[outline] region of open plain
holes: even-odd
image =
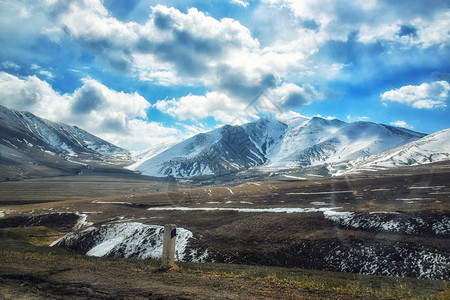
[[[0,226],[2,230],[1,296],[6,299],[60,297],[58,290],[73,293],[74,298],[111,298],[113,294],[120,298],[170,298],[177,294],[180,299],[209,298],[330,298],[386,298],[448,295],[450,245],[448,244],[450,212],[450,163],[440,163],[380,173],[375,172],[339,178],[317,177],[307,180],[248,181],[239,185],[201,186],[187,181],[163,180],[128,174],[57,177],[0,183]],[[79,255],[88,252],[82,247],[65,247],[72,252],[46,247],[50,242],[75,229],[79,232],[90,226],[99,227],[103,225],[135,222],[156,225],[173,223],[192,232],[180,269],[163,273],[158,271],[157,262],[152,260],[141,261],[117,259],[118,254],[110,254],[109,258],[93,258]],[[166,290],[171,281],[177,283],[175,290]],[[46,234],[26,234],[39,229]],[[357,276],[350,273],[358,273],[378,276]],[[394,295],[403,289],[402,295]]]

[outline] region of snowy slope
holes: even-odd
[[[182,142],[146,161],[138,165],[135,165],[135,170],[142,171],[144,175],[161,176],[188,177],[202,175],[222,175],[229,174],[262,164],[266,162],[266,152],[282,135],[286,125],[276,120],[261,119],[261,120],[241,126],[233,126],[227,125],[207,133],[199,134]]]
[[[346,123],[338,120],[327,120],[315,117],[314,118],[300,122],[296,120],[289,120],[285,121],[289,126],[286,133],[276,146],[272,148],[268,156],[268,163],[263,166],[262,169],[280,169],[306,167],[353,159],[364,156],[375,154],[383,151],[415,140],[424,136],[423,134],[400,128],[369,122]]]
[[[157,155],[177,144],[176,142],[166,142],[159,144],[155,145],[152,147],[144,150],[138,151],[130,151],[133,159],[136,162],[126,168],[133,170],[137,166]]]
[[[364,157],[351,161],[339,164],[333,165],[330,168],[335,175],[340,175],[350,173],[356,173],[364,171],[374,171],[397,167],[418,165],[450,159],[450,128],[448,128],[422,138],[418,140],[372,156]]]
[[[164,227],[157,225],[150,225],[134,222],[128,223],[110,224],[97,228],[91,227],[80,232],[67,234],[67,235],[51,244],[51,246],[63,248],[90,256],[104,257],[102,256],[141,259],[160,259],[162,254],[162,250]],[[175,259],[179,261],[184,260],[186,248],[189,239],[193,237],[193,233],[187,229],[181,228],[177,228]]]
[[[162,176],[188,177],[202,175],[219,175],[228,174],[252,168],[256,168],[265,171],[294,168],[301,168],[350,160],[378,153],[421,138],[424,134],[400,128],[368,122],[347,123],[337,120],[327,120],[315,117],[310,119],[300,117],[288,120],[262,119],[240,126],[232,126],[228,125],[210,132],[195,136],[141,163],[135,164],[133,168],[142,172],[147,175]]]
[[[103,140],[77,127],[40,118],[28,112],[20,112],[0,106],[0,164],[10,166],[2,170],[6,172],[1,172],[0,177],[5,176],[11,177],[24,176],[29,173],[32,165],[32,173],[40,174],[52,170],[60,170],[55,173],[51,171],[49,175],[55,175],[59,172],[80,166],[95,165],[123,166],[131,163],[131,156],[129,152]]]

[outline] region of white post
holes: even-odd
[[[173,224],[169,224],[164,226],[163,247],[161,262],[161,268],[164,269],[169,269],[175,265],[174,260],[175,256],[176,234],[176,226]]]

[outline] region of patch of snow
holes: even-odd
[[[130,202],[123,202],[119,201],[115,202],[111,201],[103,201],[96,200],[92,201],[92,203],[101,204],[111,204],[128,205],[132,205],[132,203]]]
[[[160,259],[162,254],[162,250],[164,227],[157,225],[149,225],[133,222],[121,223],[109,224],[96,229],[92,227],[78,233],[68,234],[51,245],[70,249],[80,243],[85,243],[90,246],[86,251],[85,255],[101,257],[105,256],[129,258],[144,259]],[[177,228],[176,244],[175,259],[181,262],[184,258],[185,252],[189,239],[193,237],[193,233],[187,229],[181,228]]]
[[[449,235],[450,233],[450,218],[444,216],[442,220],[437,221],[432,225],[432,229],[435,234],[438,235]]]
[[[285,193],[288,195],[315,195],[332,194],[351,193],[353,194],[355,192],[351,191],[329,191],[325,192],[295,192]]]
[[[166,210],[173,211],[230,211],[250,213],[300,213],[323,212],[328,212],[332,211],[336,209],[340,209],[342,207],[335,207],[313,208],[284,208],[286,207],[280,208],[234,208],[212,207],[151,207],[146,210],[153,211],[168,211]]]
[[[432,198],[398,198],[395,200],[402,201],[426,201],[435,200]]]
[[[428,186],[412,186],[408,187],[408,189],[431,189],[434,187]]]
[[[285,175],[285,174],[281,176],[292,179],[301,180],[307,180],[307,178],[303,177],[294,176],[290,175]]]
[[[405,277],[405,276],[425,279],[448,280],[450,275],[448,267],[450,263],[450,256],[435,250],[410,249],[398,242],[392,246],[370,245],[366,245],[361,243],[351,244],[351,246],[340,244],[331,249],[327,249],[323,259],[327,264],[327,268],[337,271],[358,273],[368,275],[376,275]]]
[[[230,193],[234,195],[234,191],[233,193],[232,189],[228,188],[227,189]]]
[[[83,228],[91,226],[94,223],[87,221],[87,214],[81,214],[77,212],[76,215],[80,216],[78,222],[74,225],[73,230],[75,230],[75,231]]]

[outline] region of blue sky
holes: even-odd
[[[145,149],[164,143],[171,143],[227,123],[238,124],[266,115],[287,118],[298,116],[336,118],[349,122],[361,120],[396,125],[427,133],[450,127],[449,107],[450,85],[450,2],[440,0],[364,1],[306,0],[153,1],[145,0],[79,0],[11,1],[5,0],[0,2],[0,104],[16,109],[29,111],[48,119],[76,125],[120,146],[133,150]]]

